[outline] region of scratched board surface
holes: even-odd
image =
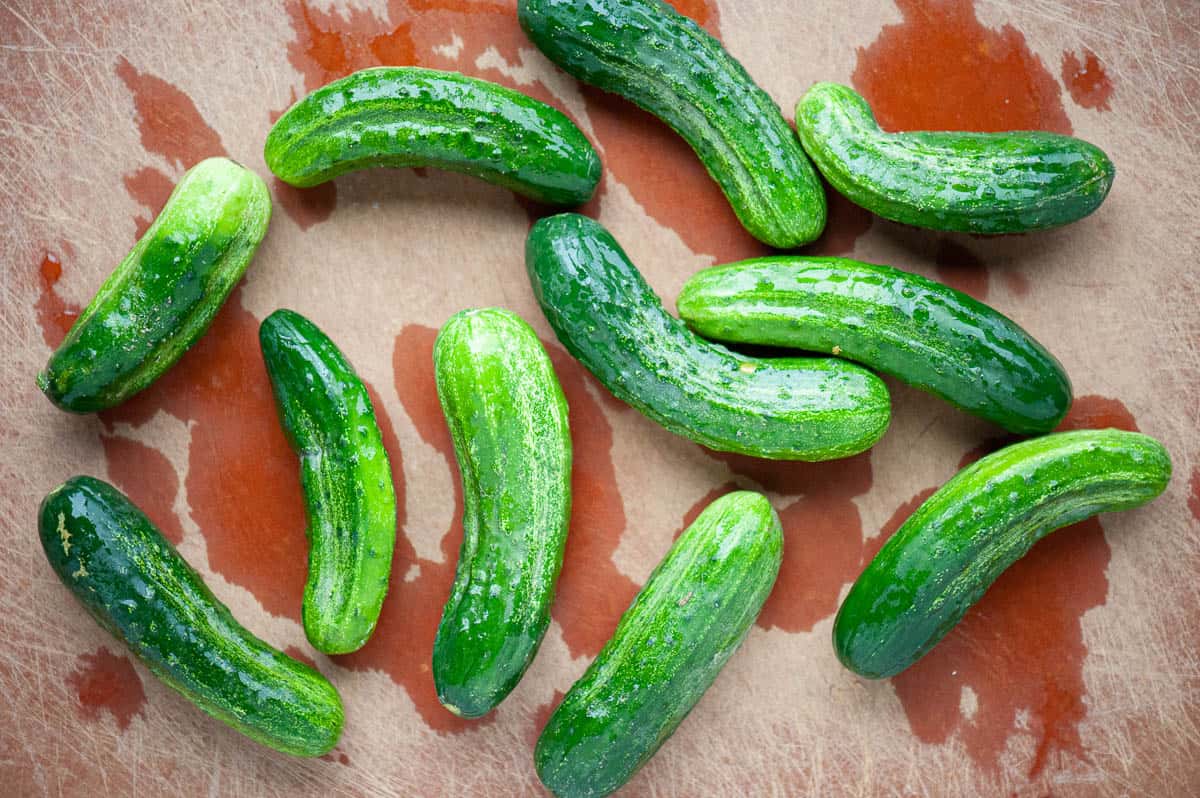
[[[935,652],[895,679],[866,683],[838,666],[829,641],[832,617],[849,584],[903,518],[961,465],[1004,442],[998,430],[893,381],[894,425],[872,452],[826,464],[779,464],[711,453],[669,434],[612,398],[554,342],[523,275],[523,237],[538,212],[501,189],[438,171],[371,171],[303,192],[270,181],[276,215],[257,258],[206,336],[157,384],[121,408],[88,418],[59,413],[34,389],[33,376],[102,280],[152,220],[183,171],[205,156],[226,154],[268,178],[260,147],[273,120],[302,94],[361,67],[395,63],[454,69],[509,85],[565,110],[597,145],[606,169],[597,197],[583,209],[610,228],[669,305],[686,277],[706,265],[760,254],[690,150],[662,124],[623,101],[573,82],[535,51],[516,25],[513,0],[328,0],[75,3],[22,0],[0,3],[0,229],[3,398],[0,410],[0,791],[7,795],[538,795],[531,748],[552,707],[586,666],[674,536],[710,499],[736,486],[766,490],[782,517],[787,541],[780,581],[744,646],[672,740],[626,789],[627,796],[768,795],[1197,795],[1200,791],[1200,286],[1195,210],[1200,201],[1200,6],[1191,1],[1086,2],[679,0],[676,5],[721,39],[787,112],[815,80],[849,81],[868,97],[886,129],[1046,129],[1092,139],[1111,154],[1119,173],[1109,200],[1094,216],[1058,232],[990,239],[923,232],[884,222],[832,196],[829,230],[808,251],[885,262],[927,274],[996,305],[1044,341],[1070,370],[1078,400],[1063,426],[1139,429],[1165,441],[1177,468],[1168,492],[1150,507],[1083,523],[1049,537],[1005,574]],[[461,307],[503,305],[526,317],[545,339],[570,405],[576,458],[572,526],[551,629],[527,677],[496,713],[477,723],[458,720],[437,705],[428,665],[460,540],[461,495],[450,441],[434,392],[430,354],[437,327]],[[33,512],[48,489],[78,472],[103,476],[128,492],[252,630],[328,674],[346,699],[347,729],[336,750],[319,760],[297,761],[261,748],[202,714],[156,680],[90,620],[53,576],[37,544]],[[256,338],[258,322],[280,305],[304,312],[332,335],[371,386],[398,487],[399,527],[392,584],[375,637],[356,655],[324,658],[307,644],[298,618],[307,556],[297,462],[279,429]]]

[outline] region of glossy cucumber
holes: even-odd
[[[1033,544],[1054,530],[1098,514],[1140,506],[1163,492],[1171,475],[1170,457],[1159,442],[1142,434],[1108,429],[1058,433],[1017,443],[985,457],[959,472],[917,509],[881,549],[850,590],[835,619],[833,638],[837,655],[846,667],[867,678],[885,678],[903,671],[931,650],[958,622],[1006,568],[1026,554]]]
[[[211,158],[198,163],[182,177],[158,217],[89,303],[37,379],[38,387],[61,409],[82,414],[114,407],[151,384],[178,360],[205,331],[244,272],[267,229],[271,208],[269,193],[260,177],[226,158]]]
[[[841,258],[782,256],[751,260],[703,270],[688,280],[676,301],[681,318],[700,335],[720,341],[796,348],[841,356],[896,377],[1018,434],[1039,434],[1051,431],[1068,411],[1072,400],[1071,385],[1061,365],[1046,349],[1010,319],[990,307],[943,284],[898,269]]]
[[[869,448],[882,436],[890,420],[890,402],[884,382],[862,367],[834,358],[752,359],[703,340],[663,309],[661,302],[605,228],[588,218],[571,213],[542,219],[533,226],[527,239],[526,262],[535,295],[558,338],[611,392],[669,430],[714,449],[776,459],[822,460],[848,456]]]
[[[519,316],[502,309],[465,310],[451,318],[441,330],[433,350],[437,390],[456,451],[463,486],[463,539],[454,583],[439,626],[433,649],[433,675],[440,702],[454,714],[474,718],[490,712],[518,683],[536,653],[548,625],[570,517],[572,452],[566,401],[546,351],[532,329]]]
[[[625,783],[660,748],[696,704],[743,641],[772,588],[780,566],[783,542],[779,519],[764,495],[737,491],[721,497],[705,508],[657,567],[622,618],[612,638],[564,698],[541,733],[535,752],[535,763],[542,782],[559,798],[607,795]]]
[[[388,586],[396,531],[396,502],[390,464],[368,392],[348,361],[330,339],[309,320],[291,310],[276,310],[260,326],[260,342],[282,426],[300,461],[300,473],[308,517],[309,569],[302,605],[302,618],[307,637],[314,647],[327,654],[351,653],[363,645],[374,630]]]
[[[339,740],[343,723],[342,703],[336,690],[320,673],[276,650],[242,627],[141,511],[113,486],[92,477],[76,476],[52,491],[42,502],[39,513],[39,533],[46,556],[57,575],[98,622],[123,642],[155,675],[206,712],[260,743],[295,756],[319,756],[329,751]]]
[[[929,229],[986,234],[1011,233],[1054,227],[1078,220],[1093,212],[1106,197],[1115,176],[1114,166],[1102,149],[1074,137],[1036,131],[992,133],[962,132],[919,132],[887,133],[880,129],[866,100],[848,86],[819,82],[801,99],[796,110],[796,125],[805,149],[831,186],[851,201],[886,219]]]
[[[470,175],[547,204],[574,205],[586,202],[594,192],[602,170],[599,158],[584,134],[561,112],[528,96],[496,84],[456,73],[415,67],[382,67],[362,70],[320,88],[294,104],[274,125],[265,142],[265,159],[272,172],[287,183],[301,187],[316,185],[348,172],[371,167],[433,167]]]
[[[741,64],[701,27],[660,0],[518,0],[518,18],[526,34],[545,55],[576,78],[626,98],[664,121],[689,143],[724,192],[739,220],[754,237],[775,248],[793,248],[816,239],[826,222],[826,201],[821,181],[775,101],[753,81]]]

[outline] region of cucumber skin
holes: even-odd
[[[779,519],[764,495],[743,491],[725,495],[706,507],[657,567],[621,619],[612,638],[560,703],[540,735],[534,754],[539,778],[556,796],[602,796],[619,788],[658,750],[696,704],[743,641],[772,588],[781,563],[783,541]]]
[[[259,327],[260,342],[280,421],[291,446],[300,457],[300,473],[308,521],[309,569],[302,605],[302,617],[306,635],[315,648],[327,654],[345,654],[359,649],[373,633],[388,586],[396,532],[396,502],[390,464],[368,391],[340,350],[316,325],[296,312],[281,308],[266,318]]]
[[[847,86],[818,82],[800,101],[796,110],[796,126],[804,148],[829,183],[847,199],[886,219],[928,229],[984,234],[1017,233],[1060,226],[1085,217],[1099,207],[1111,187],[1115,174],[1114,166],[1102,149],[1074,137],[1038,131],[991,133],[961,132],[921,132],[887,133],[880,129],[865,98]]]
[[[329,752],[339,740],[343,723],[342,702],[335,688],[317,671],[284,655],[243,628],[142,512],[114,487],[93,477],[75,476],[50,493],[39,509],[39,532],[44,552],[57,575],[102,627],[123,641],[154,674],[201,709],[258,742],[288,754],[311,757]]]
[[[57,407],[70,412],[89,413],[115,407],[151,384],[168,369],[202,336],[249,264],[265,233],[272,212],[269,194],[261,178],[226,158],[210,158],[195,165],[183,176],[152,225],[102,285],[37,378],[37,385]]]
[[[576,78],[627,99],[664,121],[691,146],[726,196],[743,226],[756,238],[774,248],[789,249],[816,240],[826,223],[826,197],[814,168],[774,100],[754,82],[742,65],[700,26],[661,0],[518,0],[518,18],[522,28],[542,53]]]
[[[566,400],[547,354],[535,332],[519,316],[502,309],[465,310],[452,317],[440,331],[433,350],[436,385],[460,466],[464,500],[463,539],[452,591],[444,610],[433,647],[433,675],[440,702],[456,715],[475,719],[489,712],[512,691],[532,661],[547,629],[570,520],[572,449]]]
[[[1048,533],[1100,513],[1136,507],[1151,500],[1163,492],[1171,476],[1170,457],[1158,441],[1138,433],[1110,429],[1066,432],[1023,441],[993,453],[959,472],[918,508],[885,545],[856,581],[838,612],[833,629],[834,648],[843,665],[866,678],[887,678],[904,670],[930,651],[981,597],[1001,573]]]
[[[773,459],[820,460],[849,456],[869,448],[882,436],[890,421],[890,401],[883,380],[857,365],[833,358],[754,359],[702,340],[666,310],[607,230],[591,219],[571,213],[539,219],[527,237],[526,262],[535,295],[561,343],[615,395],[667,429],[713,449]]]
[[[780,256],[749,260],[699,271],[686,282],[676,302],[681,318],[699,335],[720,341],[786,347],[836,354],[890,375],[1018,434],[1043,434],[1056,428],[1073,401],[1070,381],[1060,363],[1016,323],[994,309],[941,283],[887,266],[867,264],[845,258]]]
[[[572,206],[586,202],[593,195],[601,174],[601,161],[585,135],[559,110],[501,85],[455,73],[416,67],[367,68],[317,89],[293,105],[273,126],[265,142],[264,156],[270,170],[283,181],[298,187],[311,187],[348,172],[371,167],[433,167],[477,177],[543,203]]]

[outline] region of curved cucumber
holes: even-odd
[[[536,46],[549,58],[576,78],[624,97],[663,120],[693,148],[747,230],[762,242],[777,248],[794,248],[818,238],[826,223],[826,202],[823,188],[814,169],[776,103],[753,80],[740,63],[698,25],[660,0],[519,0],[519,23]]]
[[[896,377],[1018,434],[1039,434],[1051,431],[1068,411],[1072,400],[1071,385],[1061,365],[1046,349],[1010,319],[990,307],[943,284],[898,269],[841,258],[782,256],[750,260],[703,270],[687,280],[676,302],[680,315],[699,335],[722,341],[795,348],[838,355]]]
[[[343,654],[359,649],[373,633],[388,586],[396,531],[396,504],[390,464],[367,390],[347,360],[329,338],[310,321],[291,310],[277,310],[260,325],[260,341],[280,420],[290,443],[299,456],[308,519],[309,569],[301,613],[307,637],[316,649],[328,654]]]
[[[619,788],[660,748],[704,694],[745,637],[772,588],[780,566],[783,542],[779,519],[765,497],[753,492],[735,492],[721,497],[705,508],[657,567],[622,618],[612,638],[564,698],[541,733],[535,752],[535,763],[542,782],[558,797],[604,796]]]
[[[293,105],[274,125],[266,140],[264,154],[269,168],[277,177],[294,186],[310,187],[351,171],[373,167],[434,167],[473,176],[541,202],[560,205],[578,205],[590,199],[600,178],[600,160],[584,134],[561,112],[537,100],[497,84],[451,72],[413,67],[383,67],[362,70],[318,89]]]
[[[987,234],[1012,233],[1055,227],[1086,217],[1101,204],[1110,188],[1116,171],[1106,154],[1096,146],[1073,137],[1037,131],[993,133],[959,132],[922,132],[888,133],[880,129],[865,98],[847,86],[819,82],[801,99],[796,110],[796,125],[805,150],[831,185],[849,200],[886,219],[929,229]]]
[[[58,408],[82,414],[112,408],[153,383],[204,333],[245,270],[267,229],[272,205],[265,184],[258,176],[226,158],[211,158],[198,163],[184,175],[153,224],[103,284],[37,378],[38,386]]]
[[[463,537],[454,585],[444,610],[433,648],[433,675],[440,702],[456,715],[474,718],[490,712],[515,687],[532,660],[547,628],[569,523],[572,452],[566,401],[545,349],[532,329],[517,315],[501,309],[467,310],[452,317],[440,331],[434,350],[435,382],[459,462],[464,496]]]
[[[113,486],[92,477],[76,476],[49,493],[39,510],[39,533],[45,553],[56,574],[99,623],[118,638],[158,677],[206,712],[253,739],[283,752],[301,756],[318,756],[330,751],[340,738],[344,713],[338,692],[321,674],[276,650],[243,628],[139,509]]]
[[[669,430],[714,449],[776,459],[823,460],[853,455],[872,446],[886,430],[891,415],[887,389],[878,377],[857,365],[831,358],[753,359],[703,340],[663,309],[661,302],[608,232],[595,221],[573,213],[541,219],[529,232],[525,260],[536,296],[558,338],[613,394]]]
[[[922,657],[946,635],[999,576],[1046,534],[1094,515],[1139,506],[1155,498],[1165,489],[1171,474],[1170,458],[1161,444],[1146,435],[1109,429],[1059,433],[1021,442],[995,452],[960,471],[920,506],[888,541],[852,587],[835,620],[833,638],[838,657],[846,667],[867,678],[884,678],[898,674]]]

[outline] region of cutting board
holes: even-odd
[[[669,306],[687,276],[707,265],[761,254],[690,150],[661,123],[622,100],[582,86],[548,63],[518,30],[513,0],[241,3],[227,0],[86,3],[20,0],[0,6],[0,180],[4,394],[0,409],[0,792],[11,795],[443,796],[540,794],[531,748],[552,707],[584,669],[682,525],[713,497],[736,486],[766,491],[784,521],[786,548],[780,581],[745,644],[674,737],[625,789],[625,796],[1194,795],[1200,792],[1200,275],[1197,246],[1200,8],[1195,2],[1068,2],[679,0],[676,4],[722,40],[788,114],[815,80],[847,81],[868,96],[886,129],[1055,130],[1099,143],[1118,166],[1114,190],[1097,214],[1062,230],[1000,239],[941,234],[889,224],[832,196],[830,228],[808,251],[892,264],[944,281],[1008,313],[1048,346],[1069,370],[1078,398],[1065,426],[1137,428],[1166,442],[1177,471],[1164,497],[1145,508],[1089,521],[1051,535],[1008,572],[932,654],[894,680],[865,682],[839,666],[830,643],[832,616],[856,574],[920,500],[971,458],[1003,441],[1000,430],[893,381],[893,427],[870,453],[826,464],[779,464],[714,454],[667,432],[613,398],[555,342],[523,273],[523,238],[538,212],[499,188],[437,171],[369,171],[303,192],[269,181],[276,208],[267,241],[209,333],[155,386],[116,411],[78,418],[55,410],[36,390],[32,378],[99,284],[147,226],[184,170],[206,156],[226,154],[268,178],[261,147],[272,121],[300,95],[356,69],[385,63],[458,70],[514,87],[565,110],[595,143],[607,170],[597,195],[583,210],[609,227]],[[458,474],[432,383],[431,348],[437,328],[457,309],[493,304],[521,313],[546,341],[570,405],[576,455],[574,516],[552,625],[534,665],[511,697],[485,721],[460,721],[437,705],[428,662],[461,537]],[[108,478],[140,504],[248,628],[327,674],[344,696],[348,721],[340,745],[324,759],[297,761],[258,746],[192,708],[101,631],[54,578],[36,542],[34,510],[46,491],[76,472]],[[401,515],[391,591],[373,641],[353,656],[326,658],[308,646],[298,619],[307,552],[297,462],[280,432],[256,339],[258,322],[278,306],[302,311],[334,337],[372,388],[395,471]]]

